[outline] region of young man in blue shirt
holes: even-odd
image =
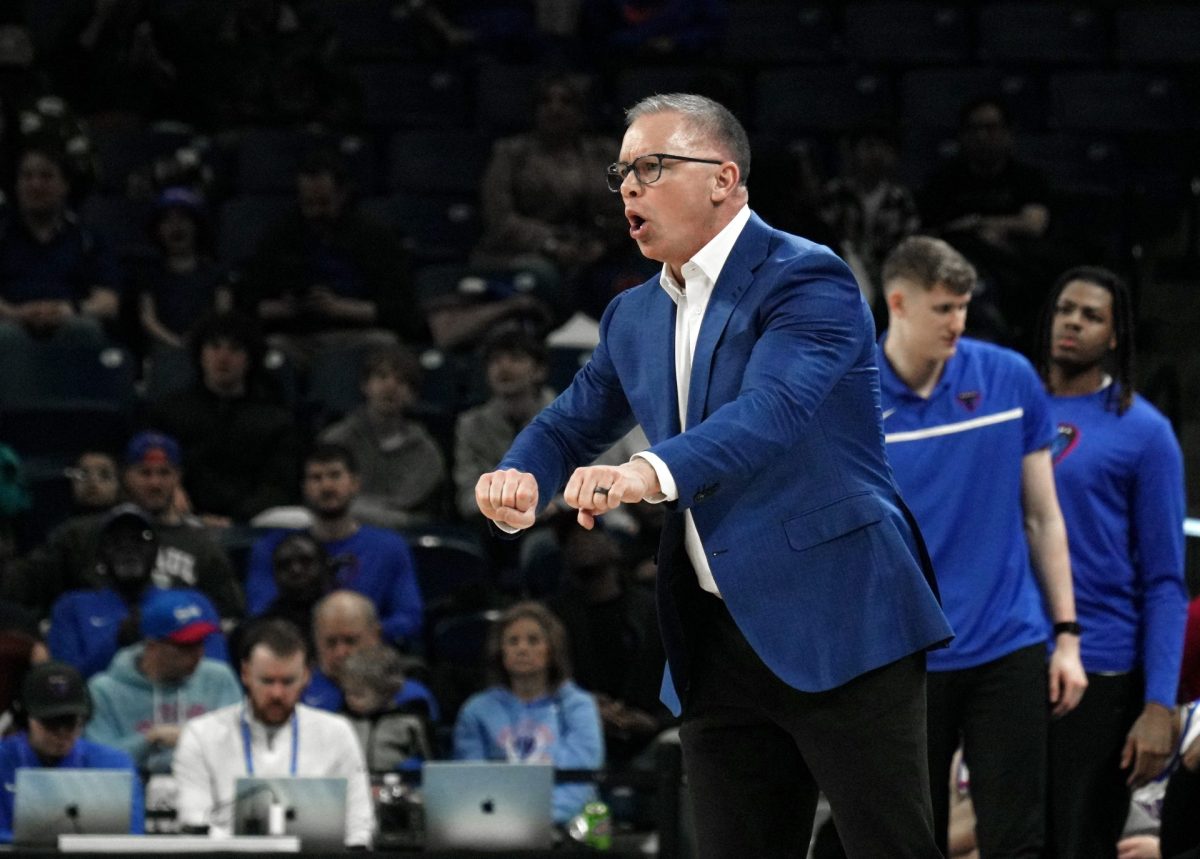
[[[1038,857],[1043,845],[1047,715],[1060,716],[1077,706],[1087,682],[1081,663],[1065,528],[1055,493],[1049,449],[1054,436],[1045,392],[1030,363],[1015,352],[962,337],[976,274],[974,268],[944,241],[917,236],[900,243],[886,259],[882,274],[890,326],[877,348],[885,438],[896,480],[924,535],[939,583],[943,608],[956,634],[948,648],[928,652],[928,721],[930,777],[938,845],[946,851],[950,759],[961,742],[970,772],[980,850],[987,857]],[[1055,644],[1047,672],[1047,643]]]
[[[1176,698],[1187,612],[1182,521],[1185,513],[1182,455],[1169,422],[1134,391],[1132,303],[1126,285],[1112,272],[1098,267],[1078,267],[1061,275],[1044,309],[1037,361],[1049,391],[1058,434],[1052,448],[1057,489],[1067,527],[1079,620],[1086,631],[1081,650],[1090,688],[1080,708],[1050,726],[1048,842],[1057,859],[1100,859],[1117,856],[1116,844],[1129,808],[1130,791],[1160,774],[1173,750],[1174,706]]]
[[[24,729],[4,739],[0,744],[0,777],[5,787],[0,793],[0,843],[12,842],[15,797],[14,788],[16,770],[24,768],[123,769],[133,773],[130,832],[139,834],[144,831],[144,805],[142,784],[132,759],[126,752],[82,738],[83,728],[91,712],[91,701],[82,676],[72,666],[59,662],[45,662],[30,669],[23,682],[18,712],[19,720],[25,723]]]

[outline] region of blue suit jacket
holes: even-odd
[[[541,504],[559,492],[575,466],[586,463],[638,422],[677,483],[679,496],[665,522],[658,560],[659,615],[669,663],[662,699],[675,713],[688,682],[688,665],[675,593],[677,574],[692,575],[683,555],[683,509],[691,509],[718,587],[734,620],[759,656],[784,681],[802,691],[828,690],[872,669],[949,639],[953,634],[939,607],[931,566],[915,523],[900,499],[884,451],[872,319],[847,266],[827,248],[773,229],[753,215],[738,239],[716,283],[698,336],[688,397],[687,432],[680,432],[674,361],[675,305],[655,278],[616,297],[603,315],[599,347],[571,385],[519,435],[500,467],[528,471],[537,478]]]

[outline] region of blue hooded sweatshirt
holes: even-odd
[[[194,672],[181,683],[173,685],[157,685],[137,668],[145,645],[137,644],[118,651],[108,670],[92,677],[88,684],[93,701],[93,715],[86,728],[87,739],[124,750],[131,756],[141,771],[149,774],[170,773],[173,749],[148,743],[144,733],[154,724],[182,724],[187,720],[241,700],[243,695],[240,684],[227,662],[203,658]]]
[[[602,727],[598,709],[593,697],[568,680],[551,694],[530,702],[523,701],[505,687],[494,686],[470,697],[460,710],[454,732],[454,758],[462,760],[487,760],[520,763],[552,763],[556,769],[597,769],[603,766],[605,758]],[[553,796],[553,815],[556,823],[566,823],[596,796],[594,787],[587,784],[564,784],[555,786]]]

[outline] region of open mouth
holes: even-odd
[[[639,215],[630,213],[627,216],[630,226],[630,236],[636,240],[645,234],[646,220]]]

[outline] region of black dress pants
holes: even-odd
[[[806,856],[819,790],[824,790],[849,859],[936,859],[941,856],[933,836],[926,754],[924,653],[917,653],[867,673],[827,692],[805,693],[786,685],[765,666],[737,628],[722,600],[695,588],[681,607],[690,660],[690,683],[684,695],[681,734],[685,775],[694,812],[698,853],[702,859],[769,859]]]

